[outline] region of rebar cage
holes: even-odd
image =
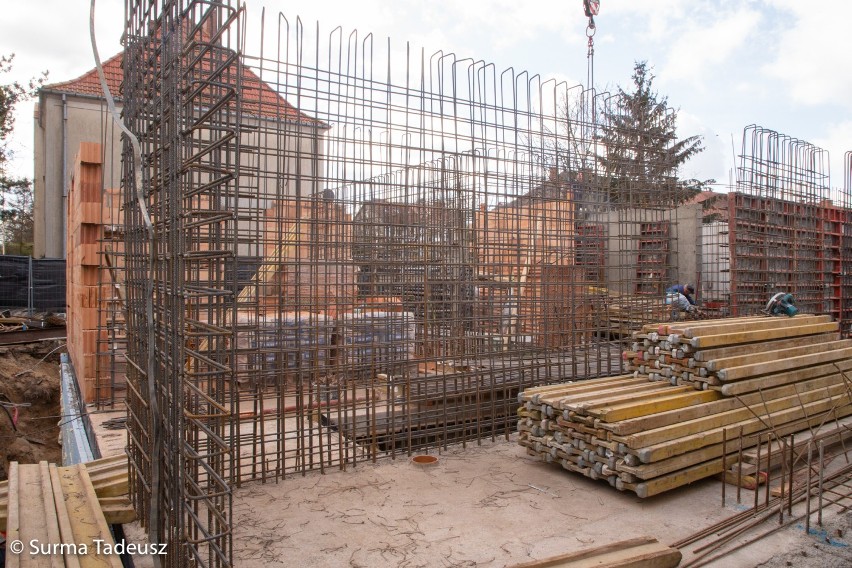
[[[671,318],[664,291],[673,283],[698,283],[699,294],[719,293],[716,315],[729,314],[743,267],[733,262],[727,283],[701,287],[700,275],[722,267],[724,254],[702,254],[702,236],[721,233],[708,227],[707,208],[679,183],[668,152],[673,141],[651,144],[628,119],[630,111],[621,98],[442,52],[429,53],[337,27],[327,32],[294,18],[262,16],[256,28],[233,2],[126,0],[123,119],[140,143],[124,142],[122,242],[109,241],[124,265],[127,342],[127,404],[132,498],[153,538],[169,544],[168,565],[231,565],[231,488],[248,480],[275,480],[311,470],[345,469],[365,462],[510,434],[518,392],[528,386],[621,373],[622,342],[642,324]],[[663,129],[673,117],[672,111],[662,106],[652,118]],[[742,301],[734,305],[741,313],[754,307]]]

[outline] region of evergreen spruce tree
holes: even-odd
[[[604,123],[599,137],[598,180],[607,194],[610,205],[620,207],[673,206],[692,197],[713,180],[679,180],[677,176],[679,167],[704,149],[701,136],[692,136],[679,140],[676,136],[677,111],[668,107],[666,96],[661,98],[653,89],[654,76],[645,61],[635,63],[633,76],[633,89],[630,93],[619,87],[613,106],[603,111]]]

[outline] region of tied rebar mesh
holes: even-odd
[[[846,337],[852,337],[852,151],[847,151],[844,156],[844,185],[839,199],[838,230],[831,238],[831,244],[841,247],[841,263],[835,263],[832,269],[832,285],[840,288],[839,299],[835,304],[839,307],[842,332]]]
[[[759,126],[749,126],[744,131],[742,156],[737,178],[737,191],[728,196],[728,235],[731,299],[731,311],[733,315],[759,314],[773,294],[780,292],[792,293],[800,310],[809,313],[828,313],[839,319],[841,315],[839,307],[841,288],[833,276],[840,268],[843,253],[836,236],[840,234],[843,216],[849,213],[829,199],[829,164],[827,152],[805,141],[793,138]]]
[[[337,27],[328,32],[279,15],[246,35],[245,15],[229,3],[128,0],[124,77],[124,118],[142,145],[143,202],[154,225],[149,234],[137,195],[132,150],[125,147],[122,196],[125,222],[116,253],[123,261],[127,335],[127,395],[131,489],[136,508],[169,546],[168,565],[230,566],[230,488],[243,482],[352,467],[365,462],[511,434],[519,391],[528,386],[622,373],[621,350],[633,329],[671,316],[663,301],[667,285],[698,281],[702,207],[687,202],[665,150],[645,143],[617,97],[442,52],[431,54]],[[655,118],[663,126],[671,111]],[[241,43],[250,39],[252,57]]]

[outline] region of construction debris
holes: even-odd
[[[825,317],[799,316],[792,318],[744,318],[698,322],[684,326],[663,324],[647,327],[635,335],[634,351],[624,353],[635,373],[583,382],[527,389],[520,396],[519,442],[532,455],[595,479],[605,479],[620,490],[631,490],[641,497],[648,497],[727,470],[740,448],[755,446],[766,436],[780,437],[852,416],[852,397],[845,372],[852,367],[852,341],[838,341],[838,326]]]

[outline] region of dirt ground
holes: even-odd
[[[327,567],[432,567],[469,566],[502,567],[648,534],[668,545],[743,510],[729,490],[726,506],[722,507],[720,482],[710,479],[646,500],[534,460],[512,440],[455,448],[441,454],[436,466],[417,466],[405,459],[360,465],[351,471],[295,476],[274,484],[250,484],[236,490],[233,503],[234,557],[237,567],[284,566]],[[803,527],[792,526],[709,565],[721,567],[839,567],[852,565],[848,517],[827,515],[826,531],[805,535]],[[685,549],[684,563],[692,557],[692,546]]]
[[[668,545],[747,509],[753,501],[753,492],[743,491],[740,505],[731,485],[723,508],[720,481],[710,479],[646,500],[533,459],[513,439],[451,447],[440,454],[436,466],[418,466],[403,458],[362,464],[347,471],[313,472],[266,484],[251,482],[233,491],[234,566],[251,568],[267,566],[328,567],[503,567],[640,536],[651,536]],[[852,512],[841,514],[836,507],[826,510],[824,527],[817,527],[814,514],[810,535],[799,522],[753,544],[707,565],[718,568],[845,568],[852,565]],[[101,447],[120,454],[126,437],[98,425],[123,413],[113,412],[92,415]],[[129,542],[145,542],[144,531],[135,523],[124,526]],[[694,558],[697,544],[684,547],[682,566]],[[134,557],[137,568],[153,568],[151,557]],[[804,513],[803,504],[794,509],[794,516]],[[737,543],[753,537],[755,533],[745,533]],[[773,521],[762,525],[763,530],[774,528]],[[846,462],[838,455],[837,466]]]
[[[26,344],[0,347],[0,401],[28,406],[7,407],[8,413],[0,408],[0,480],[6,480],[9,462],[34,463],[44,460],[51,462],[61,462],[61,451],[59,443],[60,400],[59,353],[63,349],[55,349],[61,344],[54,341],[44,341]]]

